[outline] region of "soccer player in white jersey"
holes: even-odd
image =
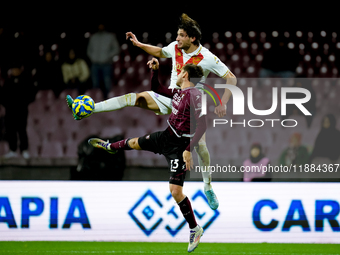
[[[211,71],[225,80],[227,84],[236,85],[236,77],[222,61],[199,43],[202,36],[200,28],[197,22],[186,15],[182,14],[180,23],[178,29],[176,41],[163,48],[139,42],[136,36],[131,32],[126,32],[126,38],[129,38],[133,45],[139,47],[149,54],[159,58],[172,58],[172,63],[171,82],[169,88],[176,88],[177,77],[185,64],[192,63],[202,67],[204,73],[203,82]],[[112,98],[95,104],[95,108],[93,113],[113,111],[129,106],[134,106],[154,111],[156,114],[165,115],[171,113],[171,99],[160,95],[152,91],[137,93],[130,93],[125,95]],[[218,208],[219,203],[211,185],[211,171],[202,172],[204,187],[204,191],[207,197],[210,207],[214,210]],[[196,150],[198,157],[200,169],[209,169],[210,161],[210,157],[205,140],[204,134]],[[226,116],[226,105],[232,93],[226,88],[221,99],[222,104],[216,107],[214,112],[220,117]],[[70,106],[73,100],[70,96],[67,96],[67,101]],[[75,114],[75,119],[80,119]]]

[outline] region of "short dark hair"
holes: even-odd
[[[188,76],[189,82],[191,78],[201,78],[203,75],[203,70],[201,66],[198,66],[194,64],[186,64],[183,68],[184,71],[188,73]]]
[[[195,37],[196,39],[193,43],[193,44],[198,45],[200,44],[200,39],[201,41],[202,35],[201,30],[199,24],[194,20],[190,18],[187,14],[183,13],[180,18],[180,24],[178,25],[178,29],[183,29],[188,35],[188,36],[192,38]]]

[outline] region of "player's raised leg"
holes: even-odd
[[[109,141],[105,141],[99,138],[92,138],[88,140],[88,143],[94,147],[102,149],[112,154],[114,154],[119,150],[133,150],[131,149],[137,150],[141,150],[141,148],[138,143],[138,138],[129,138],[121,140],[117,142],[111,143]]]
[[[116,97],[111,98],[107,100],[97,103],[96,102],[94,113],[105,112],[115,111],[123,108],[128,106],[137,107],[154,111],[159,111],[159,108],[157,104],[153,99],[148,92],[143,92],[139,93],[131,93],[124,95]]]
[[[158,105],[152,97],[149,92],[143,92],[139,93],[131,93],[111,98],[104,101],[95,103],[95,108],[93,112],[94,113],[107,112],[114,111],[130,106],[135,107],[139,107],[145,109],[151,110],[158,113],[160,110]],[[72,109],[73,99],[70,95],[66,95],[66,100],[69,107]],[[80,120],[81,118],[77,116],[73,113],[73,115],[76,120]]]
[[[198,146],[195,149],[196,152],[198,156],[198,161],[201,171],[204,184],[204,191],[206,196],[208,200],[209,205],[211,209],[215,210],[218,208],[219,204],[217,197],[212,188],[211,182],[212,178],[210,168],[210,156],[205,140],[205,134],[204,134],[199,142]]]
[[[200,239],[203,234],[203,228],[198,225],[196,221],[194,213],[192,209],[191,203],[187,196],[183,194],[183,187],[179,185],[173,184],[170,183],[169,188],[170,186],[170,191],[173,197],[177,203],[184,217],[189,225],[190,231],[190,236],[188,248],[188,252],[192,252],[198,245],[200,241]]]

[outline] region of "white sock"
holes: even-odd
[[[191,229],[191,230],[196,232],[197,231],[198,231],[200,227],[199,226],[198,224],[195,228]]]
[[[204,171],[201,171],[204,183],[204,189],[205,191],[210,190],[212,189],[211,180],[212,179],[211,174],[210,167],[209,169],[210,163],[210,155],[205,142],[204,141],[200,141],[199,144],[199,146],[195,148],[196,152],[198,155],[198,161],[200,168]]]
[[[130,93],[125,95],[111,98],[107,100],[97,103],[95,103],[95,108],[93,112],[95,113],[102,112],[106,112],[118,110],[128,106],[135,106],[136,100],[136,93]]]

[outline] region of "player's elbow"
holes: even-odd
[[[237,80],[236,75],[232,80],[231,84],[236,86],[237,84]]]
[[[162,49],[160,49],[160,51],[158,53],[158,57],[161,58],[166,58],[166,56],[162,53]]]
[[[226,77],[227,84],[234,85],[238,84],[237,83],[237,78],[230,70]]]

